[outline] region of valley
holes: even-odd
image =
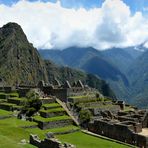
[[[148,86],[147,80],[144,79],[147,78],[147,70],[148,66],[146,60],[147,62],[147,50],[141,45],[135,49],[135,47],[123,48],[115,48],[102,51],[99,51],[93,48],[84,48],[72,47],[67,49],[61,50],[54,49],[52,50],[42,50],[44,49],[39,50],[39,52],[44,59],[51,59],[56,63],[60,65],[66,65],[70,67],[72,67],[83,70],[89,73],[94,74],[99,77],[103,79],[109,84],[111,88],[115,93],[117,97],[130,103],[139,107],[146,108],[147,108],[147,87],[148,89],[147,84]],[[138,101],[143,103],[138,104]],[[144,50],[144,52],[142,52],[142,47]],[[145,78],[142,76],[145,75]]]

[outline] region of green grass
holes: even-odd
[[[22,98],[14,97],[9,99],[20,101],[24,101],[25,99],[26,98]]]
[[[41,106],[46,107],[61,107],[61,105],[57,103],[51,103],[49,104],[44,104]]]
[[[61,132],[66,132],[66,131],[79,129],[80,128],[73,125],[70,125],[68,126],[57,128],[50,129],[42,130],[38,128],[30,128],[25,130],[31,134],[35,134],[37,135],[42,139],[46,138],[45,137],[45,134],[49,132],[54,132],[52,133]]]
[[[43,110],[43,109],[39,111],[47,113],[57,112],[61,112],[66,111],[62,108],[52,108],[54,109]]]
[[[135,109],[130,106],[125,106],[124,111],[126,112],[130,111],[134,111]]]
[[[15,118],[8,118],[6,119],[0,120],[0,148],[35,148],[35,147],[29,144],[25,144],[25,145],[20,144],[20,143],[22,139],[26,139],[27,142],[29,139],[29,134],[31,134],[24,129],[19,127],[22,126],[29,126],[35,124],[37,124],[32,122],[27,121],[23,121]]]
[[[46,122],[50,122],[59,120],[63,120],[72,119],[68,116],[64,115],[65,116],[60,116],[48,118],[44,118],[40,116],[34,116],[34,119],[38,121]]]
[[[1,103],[2,105],[13,106],[16,104],[10,103],[4,102],[6,103]]]
[[[12,115],[12,112],[7,111],[0,109],[0,116],[7,116]]]
[[[14,117],[10,118],[8,118],[6,119],[0,120],[0,125],[6,125],[10,127],[18,127],[31,126],[37,125],[37,123],[35,122],[25,121],[18,119]]]
[[[87,96],[75,96],[69,97],[69,100],[73,100],[74,103],[85,103],[98,102],[111,102],[113,101],[107,98],[97,98],[93,96],[89,95],[85,95]]]
[[[25,144],[25,145],[20,144],[20,142],[23,138],[24,139],[28,140],[29,138],[29,133],[27,133],[24,129],[13,127],[4,126],[0,126],[0,148],[35,148],[35,147],[29,144]]]
[[[19,97],[19,94],[16,92],[12,92],[7,94],[11,96],[9,97]]]
[[[90,96],[85,95],[83,96],[73,96],[68,98],[78,99],[87,98]]]
[[[67,142],[73,144],[78,148],[129,148],[128,146],[120,144],[114,142],[99,138],[89,135],[86,134],[79,131],[80,132],[77,132],[69,134],[61,135],[57,135],[56,137],[63,142]]]
[[[2,92],[0,92],[0,99],[5,99],[7,98],[5,97],[9,95]]]

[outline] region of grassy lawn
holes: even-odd
[[[73,125],[70,125],[68,126],[57,128],[50,129],[42,130],[38,128],[29,128],[25,130],[31,134],[36,134],[41,138],[39,139],[44,139],[45,138],[45,134],[49,132],[54,132],[52,133],[61,132],[66,132],[66,131],[79,129],[80,128]]]
[[[59,116],[48,118],[44,118],[40,116],[34,116],[34,119],[38,121],[48,122],[52,121],[51,122],[53,121],[62,120],[72,119],[68,116],[64,115],[65,116]]]
[[[7,111],[0,109],[0,116],[7,116],[12,115],[12,112]]]
[[[24,121],[16,118],[14,117],[10,118],[8,118],[6,119],[0,120],[0,126],[4,126],[5,124],[5,126],[14,127],[19,127],[28,126],[32,126],[37,125],[37,123],[28,121]]]
[[[51,103],[49,104],[44,104],[41,106],[46,107],[61,107],[60,104],[56,103]]]
[[[35,147],[29,144],[24,144],[26,145],[20,144],[20,142],[22,139],[26,139],[28,142],[29,138],[29,133],[28,133],[23,129],[14,127],[4,126],[0,126],[0,148],[35,148]]]
[[[43,109],[39,111],[47,113],[57,112],[66,111],[62,108],[55,108],[53,109],[43,110]]]
[[[8,118],[6,119],[0,120],[0,148],[35,148],[35,147],[29,144],[22,144],[20,143],[22,139],[25,139],[27,142],[29,139],[29,135],[30,133],[26,131],[25,130],[25,129],[18,127],[21,126],[28,126],[34,124],[36,124],[31,122],[25,121],[24,121],[14,118]]]
[[[57,135],[56,137],[63,142],[67,142],[73,144],[78,148],[130,148],[127,146],[123,145],[113,142],[103,139],[88,135],[84,133],[80,132],[76,132],[74,133],[62,135]]]

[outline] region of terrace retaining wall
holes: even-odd
[[[46,122],[44,122],[33,119],[33,121],[37,122],[38,123],[38,127],[42,129],[48,129],[53,128],[62,127],[73,124],[73,120],[71,119],[66,119],[54,121]]]
[[[40,115],[45,118],[47,118],[52,117],[65,115],[67,113],[64,111],[52,112],[48,112],[40,111]]]

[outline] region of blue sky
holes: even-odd
[[[96,0],[60,0],[61,4],[57,3],[56,4],[57,0],[38,0],[38,3],[31,3],[37,0],[23,0],[18,3],[17,4],[18,0],[0,0],[0,4],[4,4],[9,6],[0,5],[0,27],[9,22],[15,22],[21,25],[30,42],[37,48],[52,49],[62,49],[74,46],[87,47],[93,47],[99,50],[115,47],[123,47],[136,46],[146,42],[146,46],[148,46],[148,0]],[[84,9],[78,9],[80,8],[86,8]]]
[[[70,8],[78,8],[82,7],[88,9],[96,7],[100,7],[102,4],[104,0],[61,0],[61,3],[63,7]],[[148,0],[123,0],[130,8],[133,13],[137,12],[135,11],[140,11],[144,13],[148,13]],[[3,4],[10,5],[17,2],[19,0],[0,0],[0,3]],[[48,2],[55,2],[58,0],[41,0],[39,1]],[[35,0],[28,0],[31,1],[37,1]]]

